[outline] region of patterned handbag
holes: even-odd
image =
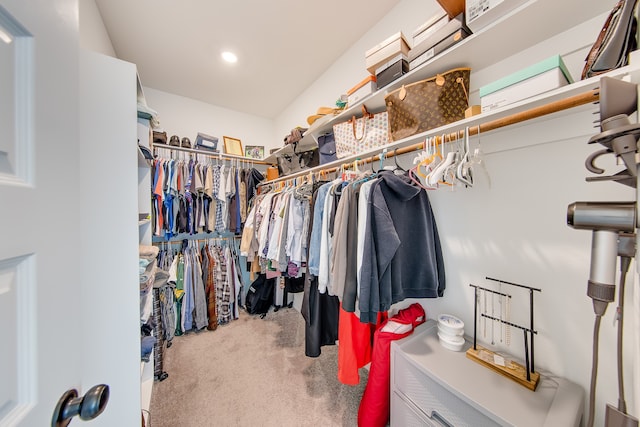
[[[394,141],[463,119],[468,105],[468,99],[470,76],[470,68],[455,68],[427,79],[403,86],[384,97],[387,108],[391,138]]]
[[[373,114],[368,112],[363,104],[363,117],[357,119],[354,115],[351,120],[334,125],[333,129],[336,146],[336,154],[337,158],[341,158],[361,153],[377,147],[383,146],[389,142],[388,127],[389,129],[387,111]]]

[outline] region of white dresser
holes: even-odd
[[[418,426],[515,426],[522,427],[531,426],[566,427],[579,425],[583,412],[584,392],[581,387],[565,379],[542,374],[537,388],[534,392],[494,372],[467,358],[465,352],[472,344],[467,340],[462,352],[447,351],[438,341],[436,320],[429,320],[407,338],[391,343],[391,426],[405,427]]]

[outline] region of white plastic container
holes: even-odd
[[[439,341],[442,346],[450,350],[455,351],[461,351],[465,343],[465,339],[461,336],[453,336],[445,334],[438,332]]]
[[[464,333],[464,322],[454,316],[447,314],[442,314],[438,316],[438,327],[439,333],[445,334],[449,336],[462,336]]]

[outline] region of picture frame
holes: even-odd
[[[241,140],[239,139],[227,136],[223,136],[224,145],[225,153],[227,154],[231,154],[240,156],[244,156],[244,152],[242,146]]]
[[[264,158],[264,154],[265,148],[264,146],[259,146],[247,145],[244,149],[244,156],[250,158],[260,160]]]

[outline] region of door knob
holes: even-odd
[[[71,389],[67,391],[62,395],[57,404],[52,417],[51,427],[64,427],[68,426],[72,418],[77,415],[83,420],[90,420],[95,418],[103,412],[107,404],[109,397],[109,385],[101,384],[95,386],[88,390],[84,396],[78,398],[78,393],[76,389]]]

